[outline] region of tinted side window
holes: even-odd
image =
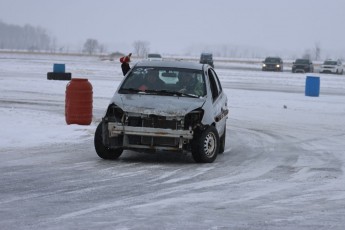
[[[213,69],[210,69],[210,70],[213,74],[213,75],[216,80],[217,86],[219,93],[219,95],[222,91],[222,89],[220,81],[216,73]]]
[[[209,76],[211,92],[212,92],[213,101],[215,101],[218,97],[222,89],[219,83],[219,79],[218,79],[216,74],[215,73],[212,69],[209,69],[208,72],[208,76]]]

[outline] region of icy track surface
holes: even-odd
[[[93,145],[94,131],[122,77],[119,62],[99,61],[96,57],[77,57],[37,55],[0,54],[0,229],[309,229],[345,229],[345,181],[344,177],[345,147],[345,76],[333,75],[260,72],[260,65],[237,68],[223,63],[215,66],[229,100],[230,113],[227,126],[226,150],[213,164],[195,164],[189,154],[166,153],[146,154],[127,151],[116,161],[104,161],[96,155]],[[72,77],[88,78],[93,86],[93,121],[90,126],[66,125],[64,111],[66,81],[46,80],[46,72],[51,72],[54,63],[66,63],[66,72],[72,72]],[[303,94],[307,75],[321,77],[320,97],[307,97]]]

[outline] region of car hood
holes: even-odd
[[[113,97],[112,101],[124,111],[127,112],[146,114],[153,114],[161,116],[183,116],[195,109],[202,107],[206,100],[206,98],[192,98],[188,97],[168,96],[155,95],[125,94],[118,94]]]
[[[293,64],[293,67],[308,67],[312,65],[306,64]]]

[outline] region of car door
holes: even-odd
[[[214,120],[216,123],[216,129],[217,129],[220,136],[222,136],[226,127],[226,121],[228,112],[227,103],[227,97],[225,93],[223,91],[218,77],[215,71],[211,68],[208,69],[208,74],[212,96],[212,103]]]

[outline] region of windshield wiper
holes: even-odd
[[[136,93],[141,92],[141,90],[134,88],[121,88],[119,91],[119,93]]]
[[[158,90],[148,89],[145,90],[141,92],[152,94],[157,94],[161,91]]]
[[[162,91],[159,91],[159,93],[161,92],[166,94],[171,95],[183,96],[195,98],[199,98],[199,96],[192,94],[183,93],[178,91],[160,90]]]
[[[185,97],[199,98],[199,96],[194,94],[190,94],[176,91],[164,90],[159,90],[147,89],[143,91],[135,88],[123,88],[119,90],[119,93],[141,93],[156,94],[169,95],[174,96],[174,95],[182,97],[184,96]]]

